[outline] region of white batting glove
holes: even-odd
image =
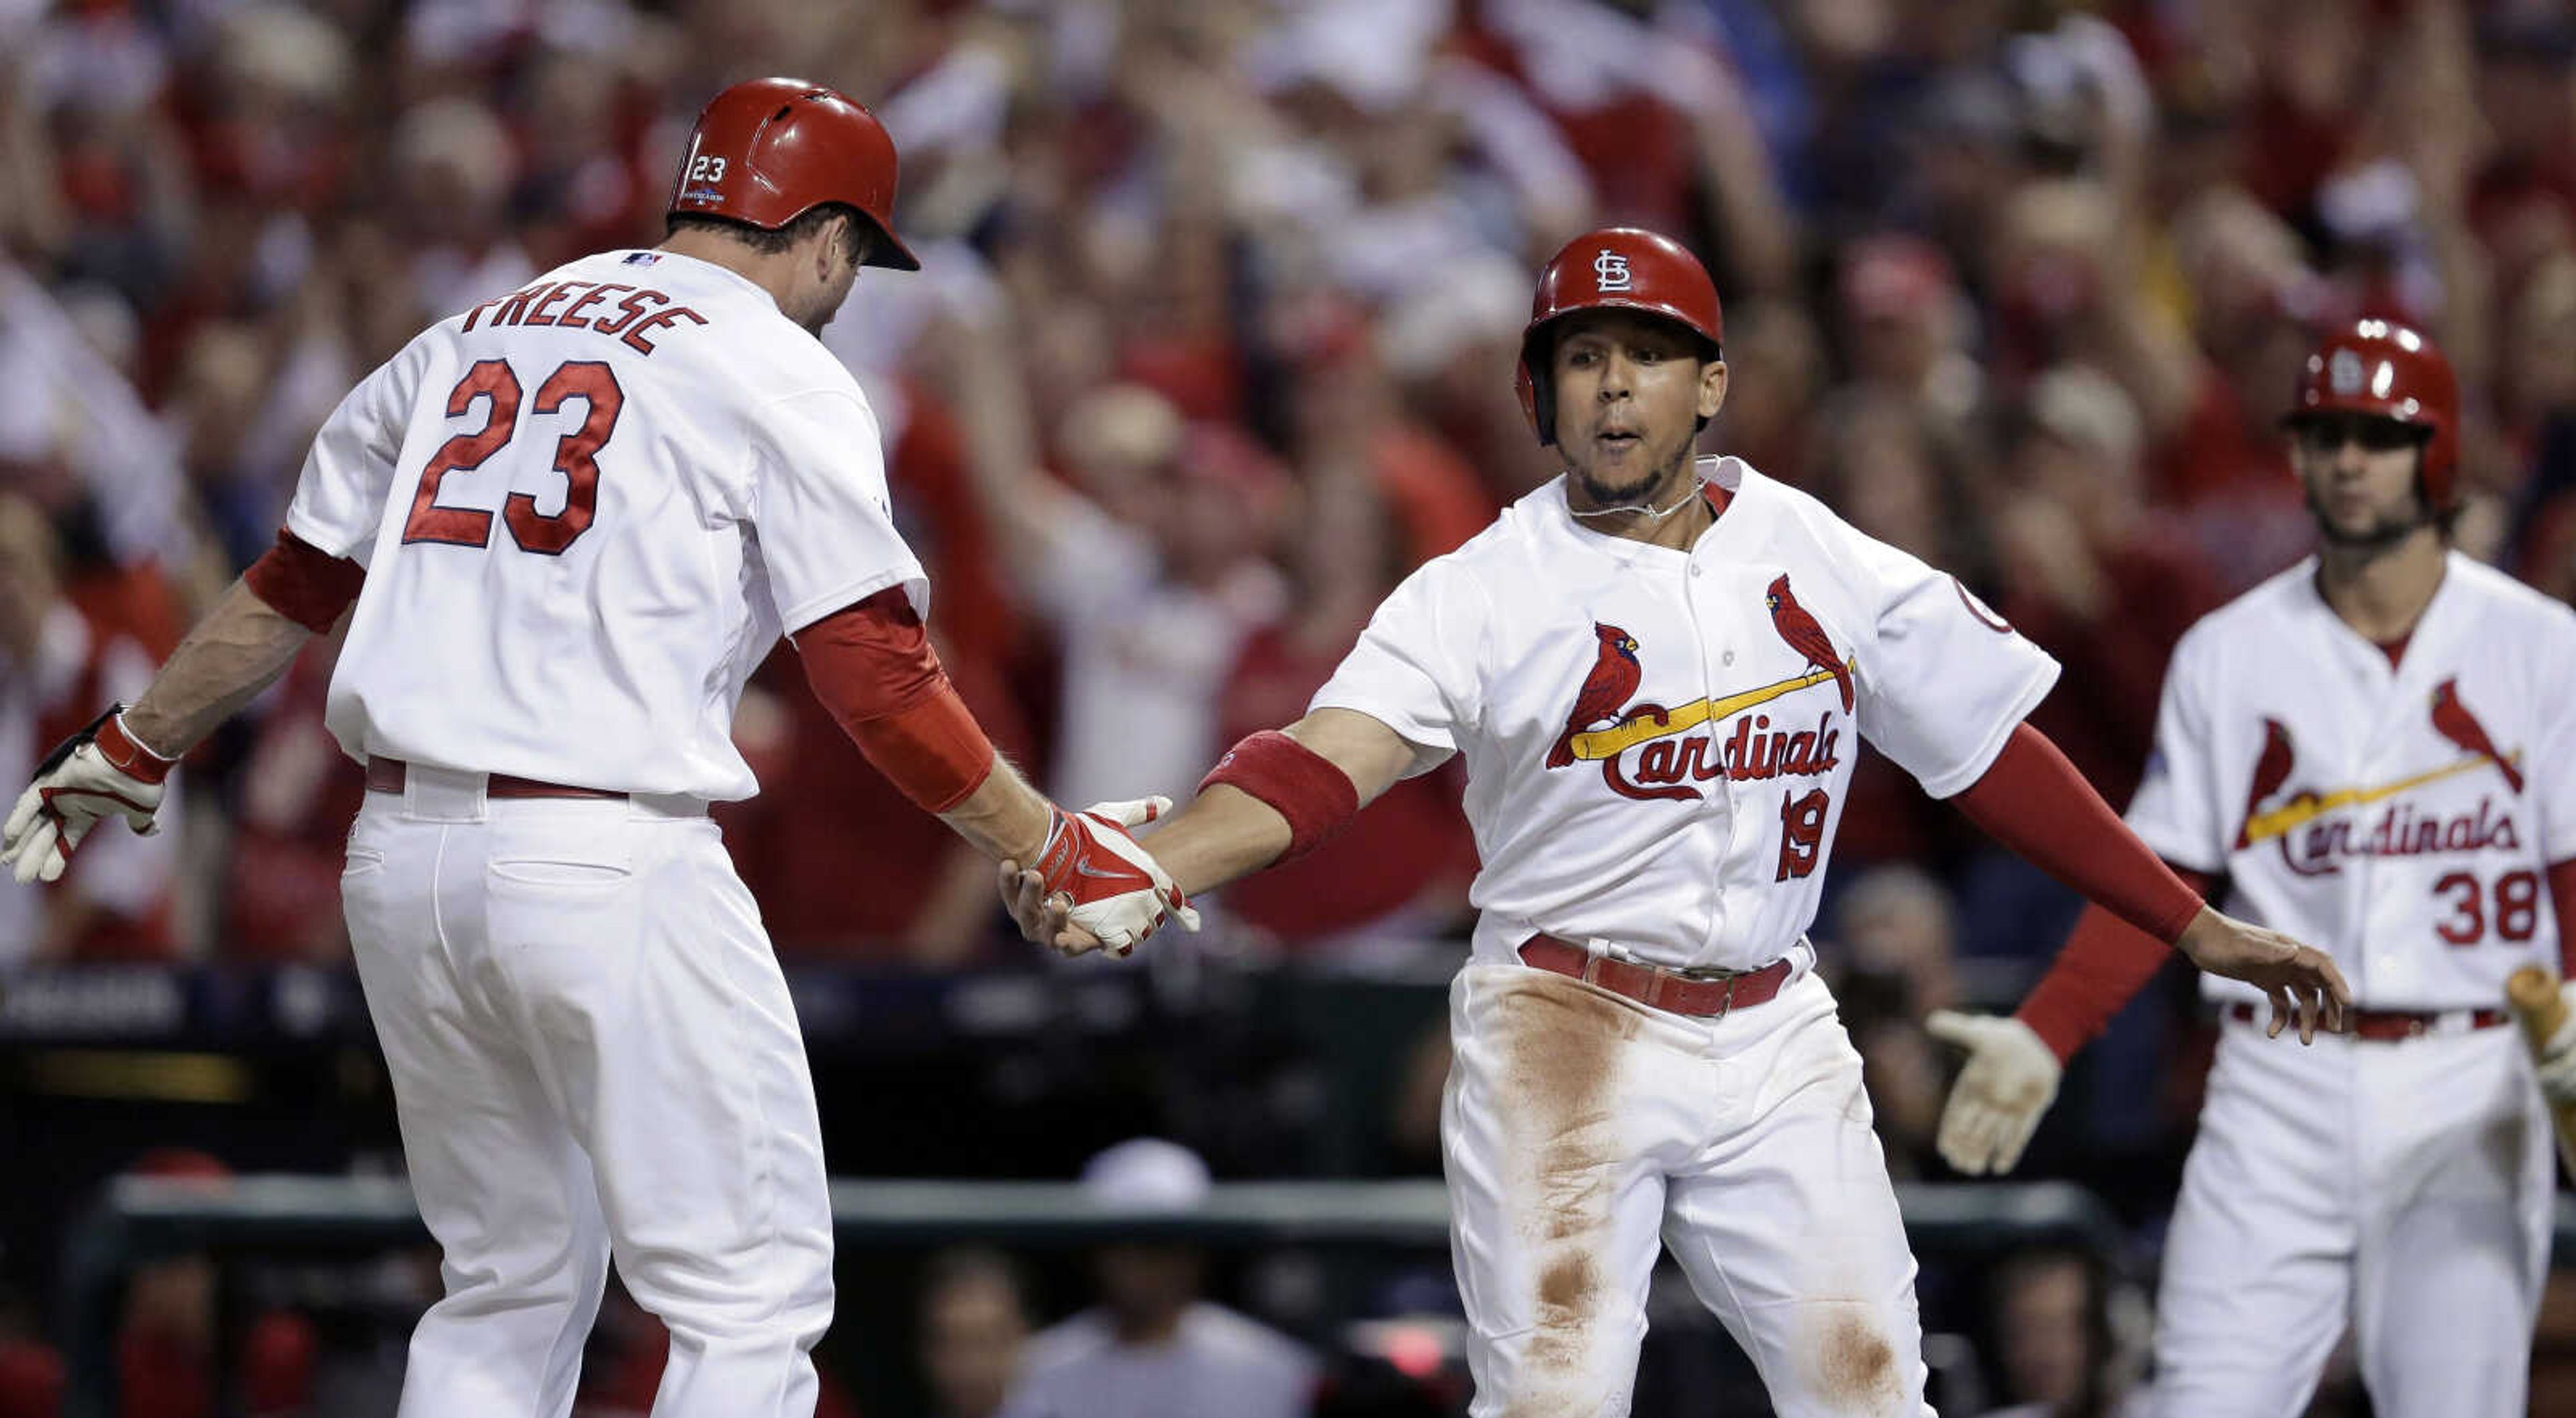
[[[164,794],[163,783],[176,762],[158,756],[125,733],[120,703],[54,748],[38,767],[34,780],[18,799],[0,832],[0,863],[10,867],[18,883],[54,882],[64,874],[70,855],[98,822],[121,815],[138,834],[155,831],[154,815]]]
[[[1105,802],[1071,815],[1056,808],[1047,839],[1031,868],[1040,874],[1046,894],[1067,896],[1069,923],[1095,936],[1111,954],[1123,957],[1158,928],[1169,915],[1193,932],[1200,928],[1200,917],[1162,866],[1125,830],[1152,821],[1171,809],[1171,799],[1157,795],[1145,799]]]
[[[1938,1150],[1951,1167],[1966,1175],[2012,1171],[2057,1091],[2064,1068],[2052,1050],[2020,1019],[1940,1010],[1926,1017],[1925,1028],[1935,1037],[1968,1050],[1969,1055],[1944,1108],[1937,1136]]]
[[[2544,1046],[2536,1062],[2540,1084],[2546,1098],[2553,1106],[2576,1102],[2576,979],[2560,985],[2562,999],[2568,1003],[2571,1012]]]

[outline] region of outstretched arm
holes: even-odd
[[[1084,948],[1103,943],[1121,954],[1151,934],[1169,912],[1195,930],[1196,918],[1167,876],[1123,831],[1169,808],[1162,799],[1106,806],[1079,815],[1060,811],[996,751],[952,686],[904,590],[892,587],[798,629],[794,638],[811,686],[867,759],[903,793],[987,856],[1036,864],[1045,881],[1091,926]]]
[[[2255,984],[2273,1000],[2272,1034],[2296,1023],[2304,1041],[2312,1041],[2317,1027],[2337,1031],[2351,992],[2329,957],[2280,933],[2234,920],[2205,905],[2199,893],[2156,857],[2045,737],[2024,723],[1984,775],[1957,799],[1963,811],[1998,840],[2135,928],[2182,951],[2202,970]]]
[[[328,630],[355,597],[364,574],[353,562],[329,556],[283,532],[276,546],[245,572],[180,644],[133,707],[111,709],[50,753],[0,829],[0,857],[22,882],[58,880],[85,834],[108,816],[122,816],[138,833],[152,830],[164,779],[179,758],[280,675],[313,635]]]
[[[244,580],[237,580],[202,621],[183,640],[143,694],[124,714],[126,728],[137,741],[167,759],[181,757],[282,674],[317,631],[263,600]]]
[[[1204,892],[1251,874],[1315,844],[1403,776],[1417,751],[1383,722],[1350,709],[1320,708],[1281,731],[1294,746],[1258,745],[1256,734],[1221,761],[1197,797],[1147,840],[1149,848],[1185,894]],[[1001,865],[1001,890],[1025,936],[1069,953],[1087,948],[1086,933],[1070,925],[1061,901],[1051,897],[1038,876],[1007,860]],[[1236,775],[1235,768],[1249,754],[1261,761],[1252,773]]]
[[[2203,904],[2208,879],[2188,880],[2157,858],[2119,819],[2045,737],[2024,723],[1985,775],[1958,799],[1964,811],[2006,845],[2084,893],[2093,902],[2048,975],[2015,1017],[2003,1018],[1939,1011],[1925,1021],[1930,1033],[1969,1051],[1944,1111],[1937,1143],[1950,1166],[1969,1174],[2011,1171],[2055,1094],[2065,1059],[2119,1010],[2161,963],[2170,944],[2205,969],[2256,984],[2273,999],[2272,1035],[2297,1022],[2304,1042],[2320,1027],[2338,1031],[2351,993],[2329,957],[2282,935],[2232,919]]]

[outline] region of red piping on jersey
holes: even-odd
[[[2551,895],[2558,934],[2562,980],[2576,978],[2576,857],[2550,865],[2547,874],[2547,883]]]
[[[872,765],[917,805],[935,814],[951,810],[984,783],[997,761],[994,749],[948,679],[906,594],[892,587],[807,626],[795,638],[812,689]]]
[[[342,612],[354,601],[363,585],[365,570],[351,559],[331,556],[281,527],[274,545],[243,572],[242,582],[259,601],[318,635],[328,633]]]

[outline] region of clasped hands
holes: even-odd
[[[1158,795],[1142,799],[1099,803],[1078,813],[1052,808],[1048,834],[1029,864],[1006,859],[999,863],[999,887],[1014,921],[1026,938],[1069,957],[1100,949],[1123,958],[1170,918],[1196,932],[1201,920],[1168,873],[1128,831],[1169,813],[1172,800]]]

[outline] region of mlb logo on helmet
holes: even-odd
[[[2347,348],[2335,351],[2329,362],[2329,386],[2336,396],[2355,396],[2361,392],[2364,377],[2363,362],[2358,352]]]
[[[1598,251],[1592,264],[1596,279],[1596,289],[1601,293],[1624,292],[1631,290],[1631,274],[1627,257],[1622,253],[1605,247]]]

